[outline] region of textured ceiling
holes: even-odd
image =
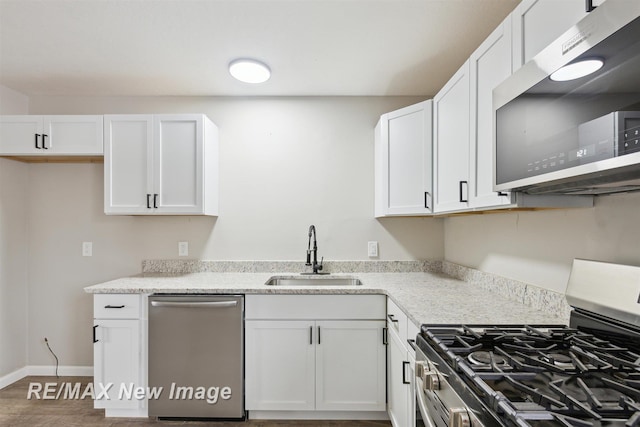
[[[434,95],[481,42],[517,4],[519,0],[258,0],[39,0],[0,0],[0,83],[28,95],[177,95],[255,96]],[[253,57],[268,63],[274,75],[266,84],[254,85],[237,82],[227,72],[228,62],[239,57]]]

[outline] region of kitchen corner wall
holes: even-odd
[[[27,211],[28,189],[28,168],[26,164],[0,158],[0,378],[27,365],[28,305],[27,292],[28,286]],[[26,114],[28,110],[28,97],[0,85],[0,114]]]
[[[373,155],[374,127],[380,114],[424,100],[416,97],[337,97],[253,98],[163,97],[30,97],[30,114],[206,113],[220,128],[220,214],[218,218],[204,217],[105,216],[103,212],[103,164],[29,164],[28,214],[29,232],[29,365],[52,365],[52,358],[42,340],[46,335],[58,354],[61,365],[87,366],[92,364],[91,323],[92,312],[91,297],[81,289],[85,286],[140,272],[142,259],[177,258],[177,241],[189,241],[190,258],[212,260],[303,260],[306,254],[308,226],[313,223],[317,226],[319,254],[329,260],[367,260],[367,241],[378,240],[380,260],[442,260],[444,252],[443,220],[430,218],[395,218],[376,220],[373,216]],[[93,257],[81,257],[82,241],[93,241]]]
[[[581,258],[633,265],[640,265],[640,228],[637,223],[640,210],[640,192],[596,197],[594,208],[502,213],[498,214],[445,218],[445,260],[562,293],[565,292],[573,258]]]

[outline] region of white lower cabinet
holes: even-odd
[[[414,378],[415,350],[408,344],[408,339],[414,340],[419,330],[407,317],[394,302],[389,299],[387,303],[388,321],[388,348],[387,352],[388,414],[393,426],[397,427],[414,426],[416,412],[415,401]]]
[[[94,372],[95,408],[104,408],[106,417],[112,416],[147,417],[145,399],[128,398],[128,393],[140,387],[146,387],[146,324],[143,318],[142,295],[99,294],[94,296],[94,323],[93,327],[94,355]]]
[[[246,407],[250,410],[313,410],[315,406],[315,347],[312,335],[315,322],[290,320],[258,320],[254,321],[246,321],[245,328],[246,358]]]
[[[245,347],[246,409],[252,411],[335,411],[349,411],[350,417],[356,412],[367,412],[376,411],[383,415],[386,408],[385,389],[386,385],[385,374],[386,347],[384,343],[384,295],[317,295],[313,296],[291,295],[246,295]]]

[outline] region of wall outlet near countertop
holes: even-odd
[[[368,242],[368,256],[371,257],[377,257],[378,255],[378,242],[376,241],[372,241]]]
[[[92,255],[92,242],[82,242],[82,256],[89,257],[93,256]]]
[[[178,256],[182,256],[184,257],[188,256],[189,252],[189,246],[188,242],[178,242]]]

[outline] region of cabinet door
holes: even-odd
[[[153,168],[154,194],[158,194],[157,213],[192,214],[204,214],[203,203],[203,136],[203,115],[160,115],[154,117],[154,147]]]
[[[80,115],[76,116],[60,115],[62,116],[44,116],[43,120],[44,148],[48,150],[48,154],[71,155],[103,155],[103,116]]]
[[[105,138],[104,155],[104,205],[106,214],[129,214],[152,213],[153,200],[151,160],[153,156],[153,129],[153,116],[147,115],[106,115],[104,119],[104,134]]]
[[[434,197],[435,201],[434,212],[441,212],[461,210],[468,208],[469,154],[470,137],[469,132],[470,110],[469,60],[465,63],[434,98]]]
[[[374,411],[386,409],[385,389],[386,385],[385,374],[386,347],[383,343],[383,335],[384,321],[355,321],[317,321],[316,370],[316,410],[351,410]]]
[[[22,155],[43,154],[42,143],[42,116],[24,115],[10,115],[6,116],[0,116],[0,155]]]
[[[511,57],[511,20],[507,18],[483,43],[470,57],[471,130],[469,202],[471,207],[476,208],[502,205],[510,203],[510,194],[493,192],[494,168],[493,141],[494,142],[493,89],[511,75],[512,64]]]
[[[313,321],[274,320],[270,321],[251,320],[245,322],[245,366],[246,410],[313,410],[315,397],[315,330]]]
[[[409,426],[410,412],[409,414],[410,406],[408,401],[411,381],[407,358],[406,359],[407,352],[403,344],[397,334],[390,327],[389,331],[387,367],[388,383],[388,410],[389,416],[394,427],[398,427]]]
[[[432,101],[430,100],[383,115],[376,130],[376,143],[377,167],[376,173],[381,175],[377,177],[376,196],[376,204],[379,208],[375,216],[428,214],[432,212]]]
[[[517,70],[570,28],[586,15],[585,0],[524,0],[512,11],[513,39],[513,71]],[[593,5],[601,4],[604,0],[594,0]]]
[[[118,396],[123,385],[128,390],[131,386],[140,387],[142,383],[141,376],[141,353],[140,320],[127,320],[95,319],[94,324],[96,341],[94,345],[94,384],[96,396],[94,403],[94,408],[121,409],[135,409],[140,407],[142,401],[135,399],[119,400]],[[108,384],[113,384],[109,389],[107,394],[109,398],[98,398],[104,388],[106,389]]]

